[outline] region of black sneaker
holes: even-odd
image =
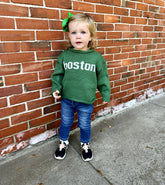
[[[85,161],[89,161],[93,159],[93,157],[91,149],[89,148],[89,144],[85,143],[83,143],[82,145],[81,143],[82,155],[82,159]]]
[[[54,155],[55,159],[61,160],[65,158],[66,154],[66,150],[67,150],[69,145],[64,142],[65,141],[60,141],[59,147],[57,148]]]

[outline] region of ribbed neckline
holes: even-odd
[[[69,51],[76,53],[78,53],[85,54],[90,53],[94,51],[94,49],[86,50],[76,50],[72,48],[69,48]]]

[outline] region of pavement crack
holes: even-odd
[[[107,176],[106,178],[103,173],[102,174],[101,170],[97,169],[90,161],[89,163],[94,170],[99,174],[100,174],[101,177],[105,179],[106,183],[107,181],[109,185],[113,185],[109,180],[108,178],[107,180]]]

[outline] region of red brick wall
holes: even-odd
[[[98,33],[98,46],[97,51],[101,53],[106,59],[111,83],[112,93],[110,106],[126,102],[141,95],[148,89],[156,91],[165,87],[165,1],[163,0],[66,0],[0,0],[0,100],[0,156],[20,149],[29,145],[29,139],[34,136],[58,128],[60,124],[60,104],[54,104],[54,99],[50,96],[51,88],[50,76],[52,73],[58,56],[66,47],[66,42],[67,34],[65,35],[62,30],[62,20],[67,17],[69,11],[73,13],[84,12],[89,13],[96,21]],[[101,97],[98,92],[94,113],[96,113],[103,107],[101,104]]]

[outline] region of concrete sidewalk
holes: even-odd
[[[54,151],[58,144],[58,139],[54,138],[30,148],[25,149],[20,152],[18,152],[13,156],[8,157],[6,160],[0,161],[0,185],[164,185],[165,183],[165,94],[161,94],[144,102],[133,108],[129,108],[113,116],[108,115],[98,119],[93,122],[92,130],[91,145],[92,151],[93,149],[94,159],[90,162],[83,162],[80,151],[79,140],[79,130],[72,132],[70,139],[70,146],[66,158],[62,161],[58,161],[53,158]]]

